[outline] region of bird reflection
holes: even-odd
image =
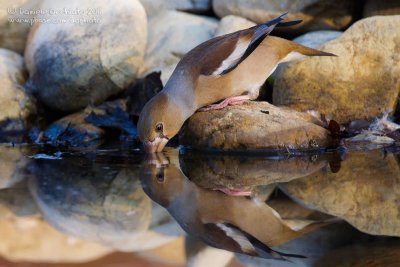
[[[164,206],[186,232],[193,237],[201,240],[211,246],[235,252],[266,258],[283,259],[287,256],[298,257],[303,256],[279,252],[269,248],[289,241],[327,224],[323,222],[308,221],[297,224],[282,220],[277,212],[263,202],[258,201],[245,197],[231,197],[221,192],[207,189],[198,186],[192,182],[184,175],[179,166],[179,155],[175,152],[163,154],[158,153],[147,159],[141,172],[141,179],[144,190],[152,200]]]

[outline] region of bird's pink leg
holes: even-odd
[[[217,190],[222,192],[226,194],[226,195],[233,196],[250,196],[252,195],[252,191],[248,191],[240,189],[233,189],[223,188],[221,189],[217,189]]]
[[[251,99],[252,98],[248,95],[241,95],[239,96],[229,97],[225,99],[221,102],[217,104],[214,104],[203,107],[204,108],[199,109],[199,111],[206,112],[204,111],[218,110],[223,108],[229,105],[240,105],[244,102]]]

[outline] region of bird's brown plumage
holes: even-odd
[[[305,47],[299,44],[278,37],[268,36],[274,27],[279,24],[290,25],[298,22],[281,22],[285,14],[273,20],[244,30],[211,39],[199,45],[187,53],[178,64],[163,90],[146,105],[141,113],[138,125],[139,136],[142,141],[154,140],[156,124],[162,122],[165,129],[169,129],[168,134],[163,134],[169,138],[173,137],[186,120],[201,107],[217,102],[226,98],[247,94],[252,99],[256,99],[260,87],[281,61],[291,60],[293,55],[316,56],[333,56],[333,54]]]

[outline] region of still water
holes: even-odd
[[[400,182],[399,151],[396,147],[369,149],[339,149],[326,153],[306,154],[233,154],[207,153],[171,148],[161,154],[146,156],[134,150],[114,149],[67,151],[36,147],[18,147],[0,146],[0,266],[230,266],[400,266]]]

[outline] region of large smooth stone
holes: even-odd
[[[23,181],[26,177],[24,171],[29,161],[28,157],[26,155],[30,154],[30,150],[23,147],[18,147],[0,146],[0,190],[8,188],[13,187]]]
[[[9,1],[5,0],[0,2],[0,47],[8,49],[16,52],[20,54],[24,53],[26,42],[28,35],[34,16],[31,12],[37,10],[43,0],[17,0]]]
[[[0,49],[0,82],[1,86],[0,95],[0,142],[9,141],[20,141],[17,137],[17,132],[21,132],[22,136],[29,126],[29,122],[36,113],[36,102],[33,97],[26,93],[22,85],[23,85],[26,79],[26,71],[24,67],[24,60],[19,54],[5,49]]]
[[[148,16],[154,16],[163,11],[167,9],[172,10],[177,10],[189,12],[194,13],[204,13],[210,11],[211,7],[211,0],[167,0],[169,1],[161,0],[140,0],[144,7]]]
[[[171,223],[170,217],[165,215],[165,211],[155,208],[151,201],[146,195],[141,186],[139,179],[139,171],[134,162],[128,163],[128,165],[112,163],[112,157],[97,155],[95,161],[88,154],[87,157],[66,158],[59,160],[35,160],[30,167],[33,176],[29,184],[29,190],[47,222],[67,235],[74,236],[86,240],[91,240],[116,250],[129,252],[147,250],[163,245],[175,239],[177,234],[177,224]],[[163,226],[169,229],[164,233]]]
[[[241,17],[232,15],[229,15],[224,17],[220,20],[219,24],[215,33],[215,36],[220,36],[226,34],[249,28],[254,26],[257,25],[253,22]]]
[[[277,76],[275,80],[273,98],[274,104],[287,106],[300,111],[315,110],[331,117],[340,123],[344,123],[356,119],[369,119],[395,109],[400,89],[400,38],[400,16],[386,16],[384,17],[373,17],[361,20],[353,25],[338,38],[319,47],[319,49],[337,54],[339,57],[314,57],[287,64]]]
[[[306,115],[293,111],[276,107],[266,102],[259,102],[251,101],[239,106],[229,106],[221,110],[217,110],[209,112],[197,112],[187,121],[185,129],[181,137],[181,144],[189,146],[198,149],[252,150],[263,149],[276,149],[280,150],[295,149],[314,149],[326,147],[331,144],[331,140],[329,132],[325,129],[307,120]]]
[[[107,0],[95,1],[83,1],[74,0],[68,2],[68,9],[91,10],[100,10],[101,14],[84,14],[72,16],[66,16],[67,21],[63,23],[52,23],[35,24],[30,33],[25,54],[27,68],[30,75],[27,87],[36,94],[40,101],[53,109],[68,112],[79,110],[92,103],[99,104],[111,95],[117,94],[136,79],[139,68],[143,63],[147,34],[147,18],[143,7],[138,0],[121,0],[111,6]],[[47,0],[40,8],[58,10],[66,6],[60,2]],[[76,19],[93,19],[90,21],[78,23]]]
[[[286,0],[282,1],[272,0],[215,0],[212,2],[214,11],[219,17],[223,17],[227,15],[238,15],[258,23],[262,23],[278,16],[285,12],[289,12],[286,19],[291,20],[301,19],[304,23],[285,29],[287,30],[304,32],[305,31],[325,29],[341,29],[349,25],[353,18],[353,13],[355,5],[353,1],[340,0],[336,1],[308,0]]]
[[[345,160],[341,164],[341,168],[336,174],[324,169],[309,176],[295,180],[285,184],[280,185],[285,192],[294,199],[307,207],[342,218],[358,229],[369,234],[377,235],[400,236],[400,223],[398,219],[400,212],[398,201],[400,197],[400,169],[397,156],[393,154],[382,155],[382,151],[377,150],[365,152],[352,152],[347,155]]]
[[[0,253],[1,257],[13,262],[34,262],[42,265],[45,263],[81,263],[95,260],[113,252],[112,249],[103,246],[95,242],[83,240],[73,237],[64,235],[52,227],[41,217],[34,215],[35,216],[10,218],[9,220],[0,220],[0,233],[2,240],[0,247]]]
[[[219,21],[214,18],[189,14],[177,11],[167,10],[153,17],[149,21],[149,32],[144,65],[141,71],[142,74],[161,70],[162,73],[161,78],[164,84],[165,84],[177,64],[184,55],[196,46],[213,37]]]

